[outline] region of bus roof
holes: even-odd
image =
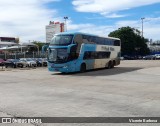
[[[121,40],[119,38],[111,37],[106,36],[108,37],[104,36],[102,36],[91,34],[79,32],[60,32],[62,33],[58,33],[54,35],[66,35],[73,34],[74,35],[79,34],[92,36],[106,38],[112,39]]]

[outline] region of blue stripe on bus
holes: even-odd
[[[96,45],[93,45],[93,44],[82,44],[82,50],[81,51],[82,51],[82,54],[84,54],[84,52],[86,52],[86,51],[96,51]],[[94,59],[90,59],[90,60],[84,60],[84,63],[86,63],[86,68],[88,71],[89,69],[94,69],[95,60]],[[82,60],[83,60],[83,57],[82,57]],[[79,67],[80,70],[80,67]],[[84,56],[84,55],[83,55]],[[81,65],[81,64],[80,64]]]
[[[86,51],[96,51],[97,47],[96,45],[90,44],[82,44],[82,46],[81,51],[82,51],[79,58],[77,58],[79,59],[75,61],[71,61],[67,63],[61,64],[48,63],[48,67],[49,65],[48,69],[49,71],[53,71],[68,72],[66,73],[71,72],[80,71],[80,67],[82,63],[85,63],[86,65],[86,70],[94,69],[95,64],[95,60],[94,59],[84,60],[83,59],[85,50]],[[69,67],[68,69],[63,68],[63,66],[67,66],[65,65],[69,65],[73,67]],[[59,46],[49,46],[52,48],[60,48]],[[65,46],[61,46],[61,48],[65,48],[67,47]]]

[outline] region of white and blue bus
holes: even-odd
[[[58,71],[63,73],[76,72],[78,71],[83,72],[87,70],[95,69],[100,68],[112,68],[115,66],[120,64],[120,56],[121,44],[120,39],[116,38],[108,37],[102,37],[94,35],[76,32],[71,33],[67,32],[56,34],[55,34],[50,43],[48,50],[48,70],[51,71]]]

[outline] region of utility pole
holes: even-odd
[[[64,18],[65,22],[66,30],[67,32],[67,21],[68,17],[66,15]]]
[[[142,17],[144,18],[141,18],[142,22],[142,39],[143,37],[143,20],[146,18]]]

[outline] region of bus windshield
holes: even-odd
[[[72,43],[72,41],[73,35],[55,35],[52,39],[50,43],[52,45],[68,45]]]
[[[68,55],[66,47],[65,49],[53,49],[49,50],[48,60],[49,62],[58,63],[62,63],[67,62],[68,58]]]

